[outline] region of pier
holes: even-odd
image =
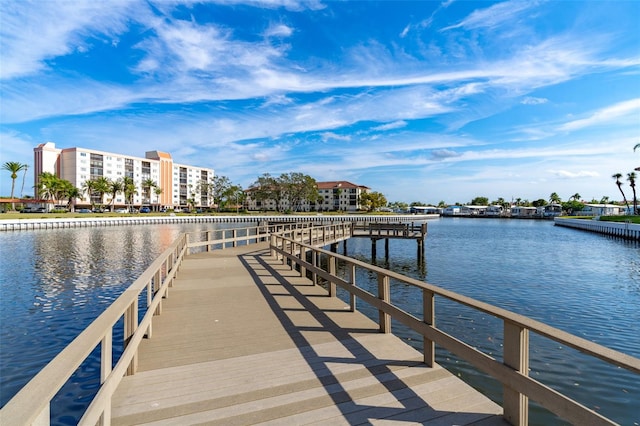
[[[312,226],[296,222],[267,229],[260,227],[204,231],[181,235],[119,298],[0,410],[0,424],[49,424],[49,407],[55,394],[98,346],[100,353],[100,388],[79,424],[225,424],[293,424],[307,422],[332,425],[397,421],[430,424],[527,424],[529,398],[573,424],[608,425],[615,423],[528,376],[529,355],[537,352],[528,346],[531,332],[640,375],[640,359],[615,351],[531,319],[323,248],[353,237],[352,223]],[[504,353],[495,359],[436,327],[435,304],[442,297],[499,318],[504,324]],[[435,363],[435,345],[442,346],[498,380],[504,386],[504,401],[498,406]],[[411,286],[421,290],[424,310],[418,317],[403,310],[392,302],[393,285]],[[392,335],[392,321],[407,325],[425,338],[419,351]],[[118,360],[111,359],[114,345],[113,328],[124,322],[124,351]],[[369,292],[356,283],[356,268],[377,277],[377,291]],[[369,319],[357,311],[362,302],[378,310],[377,318]],[[338,288],[348,293],[347,299],[336,298]]]

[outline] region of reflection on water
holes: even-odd
[[[390,240],[390,258],[384,259],[384,250],[378,249],[378,265],[448,289],[528,316],[611,348],[640,357],[640,244],[555,226],[549,222],[505,220],[444,219],[430,221],[424,261],[418,262],[415,241]],[[167,224],[109,228],[84,228],[0,233],[0,378],[0,401],[2,405],[96,317],[182,232],[245,226],[241,224]],[[622,424],[640,424],[637,402],[640,398],[640,385],[634,376],[621,369],[613,368],[539,336],[531,335],[531,375]],[[502,323],[494,318],[437,297],[436,312],[439,327],[498,359],[502,357]],[[94,354],[57,397],[53,407],[53,424],[76,424],[78,414],[99,385],[91,373],[99,371],[99,353]],[[445,351],[438,349],[438,361],[496,400],[501,398],[501,387]],[[392,287],[392,300],[414,315],[422,316],[421,294],[411,287],[395,283]],[[371,262],[371,242],[367,239],[351,239],[348,244],[348,255]],[[393,331],[417,347],[421,345],[419,337],[394,322]],[[547,424],[560,422],[534,407],[530,424]],[[376,292],[376,276],[360,271],[356,281]],[[360,302],[359,308],[375,319],[378,313]],[[115,339],[122,339],[122,326],[115,328]],[[121,349],[114,345],[115,356]]]

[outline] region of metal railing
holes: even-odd
[[[534,400],[553,413],[574,424],[609,425],[616,423],[528,376],[529,362],[529,333],[532,332],[602,360],[640,375],[640,359],[605,347],[524,316],[355,259],[305,243],[295,232],[271,235],[271,250],[276,257],[300,272],[303,277],[309,275],[315,284],[321,278],[327,282],[330,296],[336,296],[336,286],[348,291],[352,311],[356,310],[356,300],[360,299],[378,310],[380,332],[390,333],[392,319],[408,327],[423,336],[424,342],[423,346],[424,362],[431,367],[435,362],[435,344],[439,345],[496,379],[503,385],[503,408],[505,420],[514,425],[528,425],[528,399]],[[502,320],[504,329],[503,362],[499,361],[436,327],[435,309],[436,295],[491,315]],[[419,288],[422,292],[423,318],[418,318],[391,303],[390,281]],[[357,267],[377,276],[377,294],[373,294],[358,286],[355,279]],[[341,278],[337,273],[338,260],[348,272],[348,279]],[[307,260],[310,251],[311,262]]]

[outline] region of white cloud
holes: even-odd
[[[351,136],[349,135],[340,135],[333,132],[325,132],[321,134],[322,142],[326,142],[331,139],[339,141],[347,142],[351,140]]]
[[[117,39],[117,35],[125,30],[130,16],[144,15],[144,3],[135,0],[103,2],[87,1],[42,1],[32,2],[16,0],[7,0],[2,2],[2,13],[0,13],[0,49],[2,53],[2,67],[0,67],[0,78],[5,79],[17,78],[34,74],[47,69],[46,60],[78,51],[86,51],[90,37],[106,37],[110,39]]]
[[[560,131],[571,131],[598,125],[607,124],[630,116],[636,125],[638,124],[640,117],[640,98],[637,98],[626,101],[595,111],[586,118],[570,121],[558,127]]]
[[[579,171],[575,172],[564,170],[547,170],[546,172],[551,175],[553,175],[559,178],[568,179],[575,179],[589,177],[598,177],[601,175],[595,171]]]
[[[499,3],[485,9],[480,9],[476,10],[457,24],[443,28],[442,31],[463,27],[466,29],[491,28],[499,26],[506,22],[513,23],[518,16],[530,9],[538,6],[539,2],[535,1],[512,0]]]
[[[390,123],[386,123],[372,128],[372,130],[377,131],[384,131],[396,129],[405,127],[407,126],[407,122],[403,120],[399,120]]]
[[[266,30],[264,35],[267,37],[289,37],[293,33],[293,29],[283,24],[277,24],[279,25],[274,25],[270,27]]]
[[[528,96],[521,101],[521,104],[528,105],[537,105],[544,104],[548,102],[548,99]]]

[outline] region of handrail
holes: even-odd
[[[302,242],[287,235],[271,234],[271,250],[285,263],[290,263],[292,269],[298,267],[302,276],[310,273],[315,284],[318,276],[329,283],[329,295],[336,295],[335,286],[339,286],[350,294],[351,310],[355,310],[357,297],[379,310],[379,327],[381,332],[389,333],[392,318],[409,327],[424,337],[424,362],[431,367],[435,362],[435,344],[440,345],[501,382],[504,387],[504,418],[513,425],[528,424],[528,398],[534,400],[555,414],[576,424],[609,425],[616,423],[528,376],[529,354],[529,332],[533,332],[619,367],[640,375],[640,359],[594,343],[527,317],[385,269]],[[504,361],[500,362],[439,329],[435,325],[435,296],[440,296],[502,319],[504,326]],[[421,289],[423,294],[424,318],[420,319],[392,304],[390,298],[390,279]],[[378,295],[373,294],[356,285],[355,278],[356,268],[362,268],[378,276]],[[351,271],[348,279],[337,276],[336,265],[338,260],[344,263],[346,269]],[[322,268],[318,256],[327,256],[326,269]],[[312,253],[311,262],[306,260],[308,250]]]
[[[143,291],[147,289],[148,311],[146,317],[153,314],[152,308],[159,305],[179,267],[186,249],[186,240],[182,235],[168,248],[97,318],[34,377],[0,410],[0,424],[12,425],[49,424],[50,403],[53,398],[82,363],[98,345],[101,345],[101,383],[112,380],[111,362],[113,339],[113,327],[124,315],[125,321],[125,340],[130,339],[133,333],[129,332],[137,322],[138,297]],[[133,346],[133,341],[129,340],[125,351],[116,366],[117,370],[126,361],[125,368],[129,367],[129,362],[135,359],[137,345]],[[148,333],[151,328],[150,319],[147,319]]]
[[[152,336],[152,318],[162,312],[162,299],[166,298],[176,276],[182,261],[189,249],[201,246],[199,242],[190,242],[189,238],[193,233],[180,235],[112,304],[35,376],[0,410],[0,425],[48,425],[50,421],[50,405],[53,398],[97,346],[101,344],[100,378],[101,386],[80,420],[80,425],[110,424],[111,410],[111,396],[124,376],[135,373],[137,366],[137,357],[138,347],[143,338]],[[222,237],[219,241],[213,240],[207,242],[210,246],[229,243],[235,245],[241,241],[247,241],[251,238],[256,242],[267,239],[269,227],[251,227],[232,230],[237,239]],[[112,370],[113,327],[124,316],[125,349]],[[147,294],[146,313],[138,323],[138,301],[141,293],[146,290]],[[279,230],[296,228],[295,224],[272,228]]]

